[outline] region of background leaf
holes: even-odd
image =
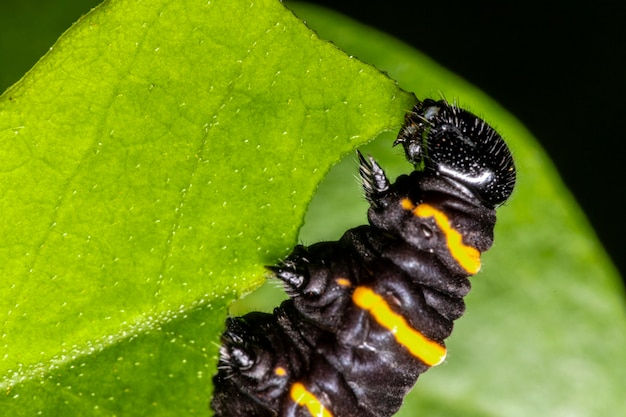
[[[330,12],[301,4],[294,8],[324,39],[331,39],[348,53],[377,66],[419,97],[446,97],[482,116],[501,132],[513,150],[519,172],[517,187],[511,201],[499,210],[494,248],[485,254],[483,271],[472,280],[473,289],[467,299],[467,313],[455,324],[455,331],[447,343],[449,352],[446,363],[424,374],[399,415],[408,417],[426,412],[429,416],[463,415],[468,416],[593,416],[626,412],[622,393],[626,379],[626,319],[620,278],[611,264],[583,214],[563,185],[556,171],[537,143],[519,122],[482,93],[411,48],[383,34]],[[346,204],[332,207],[333,199],[322,194],[334,192],[322,185],[311,206],[303,232],[303,240],[308,241],[306,234],[319,228],[312,223],[317,204],[324,205],[324,213],[346,212]],[[328,175],[338,189],[354,187],[348,173],[355,172],[354,161],[346,161],[345,173],[339,165]],[[380,158],[384,168],[395,173],[406,172],[406,162],[397,157]],[[376,141],[369,152],[378,157],[388,151],[393,135]],[[340,184],[340,177],[348,180]]]

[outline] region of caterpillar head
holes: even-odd
[[[501,136],[490,126],[480,118],[443,100],[437,101],[428,99],[417,104],[406,117],[404,127],[393,145],[402,144],[404,148],[407,159],[419,169],[444,178],[456,186],[463,192],[472,193],[487,206],[492,208],[502,204],[509,198],[515,185],[516,173],[511,153]]]

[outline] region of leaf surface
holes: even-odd
[[[4,396],[2,408],[5,415],[206,415],[219,335],[229,302],[264,280],[263,265],[274,262],[292,247],[312,193],[330,166],[351,149],[382,131],[398,127],[414,99],[383,74],[318,39],[303,23],[277,1],[119,1],[105,2],[71,28],[27,75],[0,98],[0,186],[2,221],[0,305],[3,355],[0,366]]]

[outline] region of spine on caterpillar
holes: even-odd
[[[299,416],[304,417],[391,416],[399,409],[406,394],[421,373],[443,361],[446,354],[444,341],[451,333],[454,321],[464,313],[463,297],[470,291],[469,277],[480,270],[480,255],[492,245],[496,208],[509,198],[515,183],[515,169],[509,149],[495,130],[473,114],[442,101],[424,100],[407,114],[404,126],[394,144],[402,145],[415,170],[391,183],[376,161],[359,153],[360,173],[369,207],[369,224],[349,230],[337,241],[297,247],[281,264],[269,268],[276,277],[284,282],[289,298],[270,314],[254,312],[241,317],[229,318],[223,336],[212,406],[216,416]]]

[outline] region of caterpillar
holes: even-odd
[[[242,317],[228,318],[222,338],[211,406],[216,416],[381,417],[395,414],[420,374],[443,361],[446,355],[444,340],[451,334],[454,321],[465,312],[464,296],[470,291],[469,277],[477,273],[481,266],[480,254],[491,247],[496,219],[495,210],[511,196],[516,180],[516,171],[511,153],[501,136],[488,124],[471,113],[445,101],[428,99],[418,102],[405,118],[405,122],[393,145],[403,145],[405,156],[415,169],[391,183],[375,159],[358,152],[360,177],[368,205],[368,224],[350,229],[337,241],[317,243],[307,247],[299,245],[282,262],[267,269],[283,283],[289,298],[271,313],[250,312]]]

